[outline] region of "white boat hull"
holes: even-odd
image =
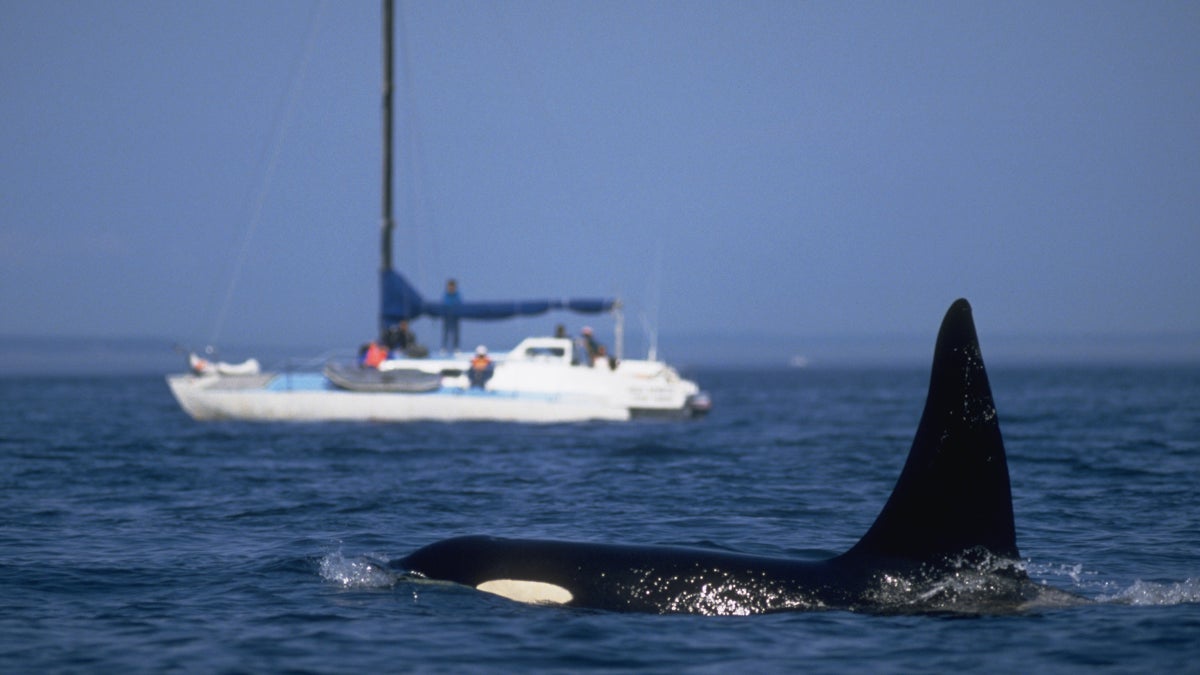
[[[336,389],[322,390],[274,390],[262,388],[225,388],[220,382],[190,375],[168,376],[169,386],[182,407],[192,417],[198,420],[305,421],[366,421],[389,422],[438,421],[503,421],[545,423],[603,420],[623,421],[630,419],[630,410],[583,399],[572,400],[566,396],[544,398],[458,389],[419,394],[383,392],[356,392]]]
[[[570,363],[570,352],[549,358],[544,357],[546,339],[530,339],[509,354],[499,356],[494,375],[483,389],[470,387],[464,374],[466,363],[458,359],[401,360],[387,365],[444,374],[441,387],[429,392],[354,391],[338,387],[322,373],[266,373],[246,375],[185,374],[167,377],[169,387],[184,411],[196,420],[413,422],[418,421],[496,421],[538,423],[576,422],[593,420],[624,421],[636,417],[692,417],[707,413],[707,399],[693,382],[680,378],[671,367],[652,361],[624,361],[614,370],[603,364],[594,368]]]

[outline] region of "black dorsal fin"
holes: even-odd
[[[846,555],[883,556],[926,561],[981,547],[1000,557],[1019,558],[1016,544],[1010,484],[1005,451],[969,303],[960,298],[947,311],[938,336],[926,404],[906,463],[891,495],[872,527]]]

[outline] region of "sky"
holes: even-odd
[[[395,265],[431,297],[453,276],[467,299],[620,296],[630,350],[703,343],[724,354],[767,346],[803,356],[832,345],[919,344],[927,354],[944,310],[959,296],[971,300],[981,338],[1058,345],[1103,341],[1134,353],[1163,338],[1183,355],[1200,360],[1200,9],[1196,2],[517,2],[401,2],[398,20]],[[380,210],[381,10],[377,1],[0,0],[0,336],[155,337],[190,345],[298,345],[352,349],[376,332]],[[611,339],[607,320],[556,315],[506,325],[467,324],[464,340],[509,346],[524,333],[593,323]],[[438,327],[424,319],[414,326],[422,341],[437,344]]]

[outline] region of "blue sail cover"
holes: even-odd
[[[536,316],[552,310],[567,310],[579,313],[594,314],[612,310],[618,303],[612,299],[575,299],[469,302],[448,306],[442,303],[424,300],[402,275],[392,270],[382,270],[381,275],[381,303],[380,320],[383,325],[389,325],[402,320],[410,320],[422,316],[440,318],[452,315],[460,319],[485,320],[498,320],[522,316]]]

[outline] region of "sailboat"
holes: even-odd
[[[493,320],[538,315],[551,311],[614,315],[616,323],[616,354],[599,356],[582,341],[560,336],[528,337],[507,353],[479,354],[457,352],[430,357],[391,352],[378,357],[326,363],[320,370],[263,372],[255,359],[241,364],[216,363],[190,353],[188,372],[166,377],[171,391],[183,410],[195,420],[412,422],[419,421],[490,421],[546,423],[598,420],[622,421],[643,417],[699,417],[710,411],[711,399],[695,382],[681,377],[676,369],[656,359],[621,359],[623,324],[620,301],[606,298],[472,302],[438,302],[425,299],[392,264],[392,76],[393,0],[383,0],[384,91],[383,96],[383,226],[380,286],[380,328],[426,316],[443,321]]]

